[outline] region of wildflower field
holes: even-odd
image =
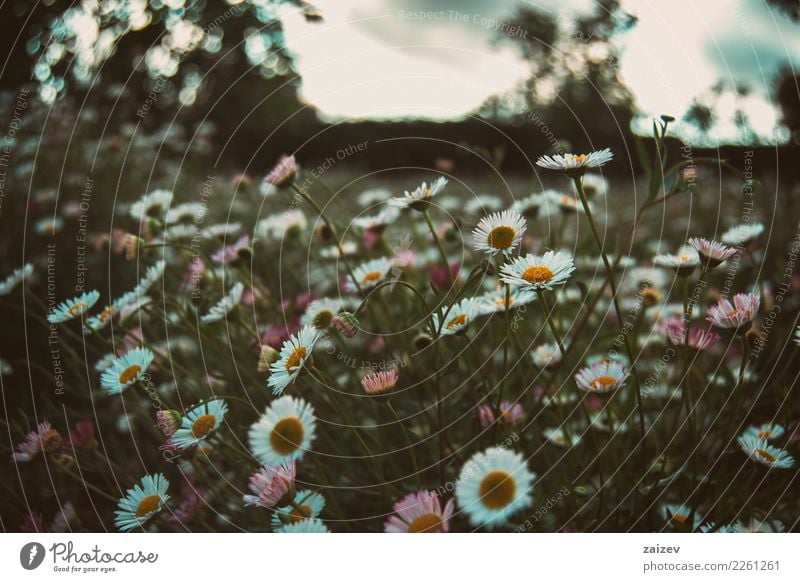
[[[776,175],[670,147],[671,117],[654,121],[652,137],[635,140],[626,151],[557,152],[535,159],[526,175],[465,172],[443,166],[361,173],[342,155],[331,173],[298,150],[267,167],[220,168],[207,152],[216,135],[202,127],[193,135],[102,131],[102,116],[81,125],[93,139],[71,136],[67,113],[29,101],[14,151],[14,163],[3,184],[0,307],[3,319],[2,386],[2,527],[4,531],[543,532],[637,531],[778,532],[797,529],[798,408],[797,404],[798,224]],[[46,135],[26,130],[51,115]],[[634,178],[615,177],[614,167],[633,168]]]

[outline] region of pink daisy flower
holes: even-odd
[[[292,461],[284,465],[275,467],[265,467],[250,477],[249,486],[254,495],[243,495],[243,501],[246,506],[257,506],[265,508],[274,508],[294,492],[294,484],[296,473],[296,463]]]
[[[26,437],[25,441],[16,446],[16,450],[11,457],[14,462],[28,462],[40,452],[54,452],[62,448],[63,440],[58,431],[52,428],[49,422],[45,421],[38,425],[36,430],[30,432]]]
[[[296,160],[294,156],[284,156],[280,158],[278,162],[268,175],[265,177],[264,181],[269,184],[278,188],[289,186],[294,180],[297,170]]]
[[[452,516],[454,508],[454,499],[450,499],[442,510],[439,498],[435,493],[427,491],[419,491],[405,496],[393,506],[394,514],[385,523],[384,528],[386,533],[447,533],[449,529],[449,521]]]
[[[688,240],[688,244],[696,250],[700,256],[701,259],[706,265],[711,270],[735,254],[737,250],[716,241],[710,241],[699,237],[695,237]]]
[[[670,318],[664,322],[664,330],[670,342],[674,345],[683,345],[687,343],[689,347],[698,350],[704,350],[708,349],[714,345],[720,340],[720,336],[708,330],[696,327],[690,328],[689,333],[688,342],[685,335],[685,328],[683,320],[679,318]]]
[[[521,403],[513,403],[505,401],[500,404],[500,418],[508,424],[513,424],[523,419],[524,412]]]
[[[712,305],[707,311],[707,320],[717,327],[732,329],[737,328],[751,322],[758,312],[760,305],[760,300],[757,295],[750,293],[738,293],[733,298],[733,304],[726,298],[720,299],[716,305]]]
[[[382,371],[364,376],[361,380],[362,387],[367,394],[374,395],[379,395],[387,393],[393,390],[398,380],[398,374],[396,369],[389,369],[391,370]]]
[[[236,242],[231,245],[225,247],[213,254],[211,258],[214,263],[223,265],[233,263],[240,259],[248,252],[250,243],[250,236],[246,234],[239,238]]]

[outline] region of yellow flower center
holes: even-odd
[[[367,284],[375,281],[381,278],[381,274],[379,271],[373,271],[364,275],[362,280],[362,284]]]
[[[772,434],[772,431],[768,430],[764,430],[766,431],[759,431],[757,435],[760,440],[762,440],[769,439]]]
[[[688,515],[679,513],[677,513],[672,516],[673,520],[681,524],[685,523],[688,519]]]
[[[727,317],[732,318],[733,318],[739,315],[740,311],[737,309],[733,309],[732,311],[728,312]]]
[[[138,519],[146,516],[155,511],[159,508],[161,500],[160,496],[156,495],[152,495],[143,498],[139,503],[134,514]]]
[[[755,449],[755,453],[765,460],[770,464],[776,463],[776,457],[763,449]]]
[[[595,389],[601,390],[606,389],[611,386],[615,384],[616,380],[614,377],[607,375],[601,375],[593,380],[592,385]]]
[[[581,154],[579,155],[575,155],[574,159],[576,164],[577,163],[579,164],[581,163],[585,160],[586,156],[585,154]]]
[[[426,513],[413,520],[409,526],[408,531],[410,533],[438,533],[442,531],[443,524],[441,518],[437,515],[433,513]]]
[[[141,370],[141,368],[139,365],[133,364],[122,371],[119,375],[118,379],[121,384],[126,384],[136,379],[137,376]]]
[[[516,235],[516,230],[509,226],[503,225],[494,228],[488,235],[487,240],[487,244],[494,249],[505,249],[511,246]]]
[[[113,306],[107,306],[98,316],[98,321],[103,322],[114,314],[116,310]]]
[[[551,269],[543,265],[535,265],[527,268],[522,274],[521,278],[527,282],[533,284],[540,284],[549,282],[553,276]]]
[[[450,330],[457,327],[462,326],[466,324],[467,318],[466,314],[462,313],[454,317],[449,320],[446,326],[448,330]]]
[[[81,313],[88,306],[83,302],[78,302],[67,309],[67,313],[71,316]]]
[[[290,373],[299,366],[301,362],[306,355],[307,351],[304,346],[297,346],[289,356],[286,361],[285,366],[286,371]]]
[[[288,417],[279,421],[272,430],[269,437],[270,443],[273,449],[279,454],[283,456],[289,455],[294,452],[299,448],[304,436],[304,428],[298,417]]]
[[[215,415],[211,414],[206,414],[197,418],[192,425],[191,432],[195,438],[203,438],[213,429],[216,423]]]
[[[296,523],[311,517],[311,510],[310,506],[304,504],[300,504],[297,509],[293,508],[289,515],[289,519],[290,523]]]
[[[486,508],[497,510],[501,509],[509,504],[513,500],[516,490],[516,485],[512,477],[508,473],[501,471],[494,471],[487,474],[482,480],[479,487],[479,493],[481,501]]]
[[[513,303],[514,302],[513,298],[509,296],[508,301],[507,303],[505,299],[506,298],[498,299],[495,301],[496,305],[505,307],[506,305],[510,307]]]

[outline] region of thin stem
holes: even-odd
[[[430,218],[428,210],[422,211],[423,216],[434,239],[436,243],[447,274],[448,281],[452,282],[453,278],[451,273],[448,259],[445,250],[441,241]]]
[[[388,408],[401,428],[408,446],[413,468],[414,468],[417,484],[420,489],[422,489],[421,476],[412,442],[407,430],[393,406],[388,399],[386,402]]]

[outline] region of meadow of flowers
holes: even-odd
[[[641,531],[778,532],[797,528],[797,430],[795,332],[799,310],[794,264],[800,243],[796,233],[778,233],[750,202],[757,185],[732,167],[718,208],[698,203],[707,220],[690,222],[693,197],[702,196],[704,164],[720,166],[719,160],[669,159],[665,142],[671,118],[663,118],[630,161],[607,149],[577,155],[561,152],[539,158],[532,170],[548,187],[501,183],[502,193],[475,194],[455,172],[407,173],[383,186],[378,175],[368,188],[332,185],[299,153],[281,158],[271,170],[211,176],[197,161],[128,180],[121,171],[65,163],[57,186],[36,183],[34,166],[19,160],[16,180],[34,185],[5,201],[3,220],[17,252],[4,255],[0,299],[14,337],[6,337],[1,372],[4,407],[3,528],[8,531],[539,532]],[[130,168],[176,137],[108,137],[87,157],[122,156]],[[604,175],[615,163],[636,164],[635,204],[618,192],[632,189]],[[780,269],[763,269],[767,243],[774,247]]]

